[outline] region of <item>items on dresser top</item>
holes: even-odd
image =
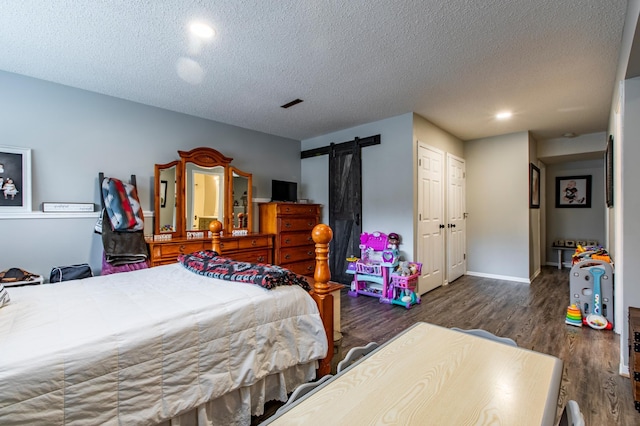
[[[310,232],[320,221],[321,208],[320,204],[300,204],[284,202],[259,203],[259,220],[260,232],[275,235],[273,263],[285,267],[295,273],[308,276],[313,275],[315,262],[315,247]]]

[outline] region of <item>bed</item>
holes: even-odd
[[[165,425],[250,424],[251,415],[261,415],[266,401],[284,400],[295,387],[329,371],[333,351],[332,306],[327,259],[331,230],[325,225],[318,225],[313,232],[317,256],[316,269],[310,293],[297,286],[281,286],[270,290],[254,285],[219,280],[195,274],[178,263],[153,268],[60,283],[9,289],[11,302],[0,310],[0,424],[78,424]],[[219,240],[214,237],[213,249],[219,248]]]

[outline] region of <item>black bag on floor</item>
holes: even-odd
[[[53,268],[50,274],[49,283],[55,283],[66,281],[80,279],[91,277],[93,276],[92,270],[89,265],[85,263],[86,264],[81,264],[68,266],[58,267]]]

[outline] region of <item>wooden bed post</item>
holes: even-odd
[[[220,233],[222,230],[222,223],[217,220],[212,220],[209,225],[209,229],[212,234],[212,250],[217,252],[220,256],[222,253],[220,242]]]
[[[316,301],[325,330],[327,336],[328,346],[327,356],[320,361],[318,372],[319,377],[329,374],[331,371],[331,362],[334,351],[334,307],[333,296],[330,292],[330,287],[329,282],[331,275],[328,263],[329,244],[333,237],[333,233],[330,227],[325,224],[318,224],[313,228],[312,237],[315,243],[316,263],[314,274],[314,280],[313,289],[311,293],[312,298]]]

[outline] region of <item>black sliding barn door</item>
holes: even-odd
[[[329,154],[329,224],[333,231],[333,238],[330,248],[330,266],[332,281],[348,284],[352,281],[354,275],[346,274],[347,263],[346,258],[352,255],[360,256],[359,242],[362,229],[361,220],[362,216],[361,177],[361,148],[357,137],[354,141],[338,144],[330,144]]]

